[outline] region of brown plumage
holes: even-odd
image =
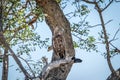
[[[65,58],[65,53],[64,40],[62,35],[61,34],[57,34],[57,35],[53,37],[53,42],[52,46],[53,44],[53,49],[56,55],[59,56],[60,60],[61,58]]]

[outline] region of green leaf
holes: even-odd
[[[78,48],[79,46],[77,42],[73,41],[74,48]]]
[[[57,3],[60,3],[62,1],[60,0],[56,0]]]
[[[89,36],[88,39],[89,42],[91,43],[95,42],[95,38],[93,36]]]

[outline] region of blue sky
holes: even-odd
[[[78,54],[75,56],[82,58],[83,60],[84,61],[80,64],[74,64],[74,65],[69,75],[71,75],[66,79],[69,80],[105,80],[108,76],[110,73],[110,71],[108,67],[106,59],[101,55],[101,53],[92,52],[90,53],[84,51],[79,49],[74,49],[76,50],[76,54]],[[110,20],[112,19],[114,20],[110,23],[106,25],[107,31],[107,32],[111,34],[110,37],[111,39],[113,35],[114,35],[116,31],[120,26],[119,27],[120,18],[119,13],[120,15],[120,9],[119,11],[120,7],[118,2],[117,4],[112,4],[103,14],[105,22],[105,23]],[[94,10],[92,10],[92,11],[89,15],[87,19],[92,25],[99,24],[99,18],[98,13]],[[113,67],[116,69],[118,69],[120,66],[120,54],[119,56],[116,56],[110,60],[112,60]],[[101,27],[99,26],[97,27],[92,29],[90,34],[96,36],[94,37],[98,37],[98,31],[100,31]],[[99,45],[98,49],[102,52],[104,52],[105,48],[103,45]],[[120,47],[120,40],[118,40],[113,43],[116,45],[119,49]],[[120,31],[117,36],[119,39],[120,37]],[[90,6],[91,8],[93,7],[91,6]]]
[[[67,79],[68,80],[105,80],[108,76],[110,73],[110,71],[108,67],[106,59],[100,54],[102,53],[91,52],[87,52],[78,48],[74,50],[76,51],[76,57],[80,58],[84,61],[82,63],[78,64],[74,64],[71,70]],[[120,11],[120,7],[119,5],[120,3],[115,3],[111,5],[103,14],[105,22],[106,22],[111,19],[113,19],[114,20],[110,23],[106,25],[107,31],[108,32],[111,34],[110,38],[112,38],[112,37],[120,26],[119,24],[120,22],[120,15],[119,17]],[[37,32],[41,35],[42,39],[45,39],[47,37],[51,38],[51,33],[48,27],[45,22],[37,24],[39,25],[36,31]],[[47,53],[47,49],[43,48],[44,49],[39,50],[39,47],[36,52],[31,53],[33,61],[34,60],[38,60],[41,58],[39,57],[45,56],[49,58],[49,62],[52,54],[52,51],[48,52]],[[94,10],[92,10],[87,19],[90,23],[92,25],[98,24],[100,20],[99,19],[98,13]],[[16,80],[16,76],[17,77],[23,76],[23,74],[19,74],[19,73],[15,71],[16,66],[12,66],[14,67],[10,67],[9,72],[9,80]],[[112,58],[112,63],[115,69],[118,69],[120,66],[120,55],[119,55]],[[90,35],[92,35],[96,37],[97,39],[98,35],[98,31],[100,31],[101,27],[99,26],[92,29],[91,30]],[[102,52],[104,52],[105,48],[103,45],[99,45],[98,49]],[[72,10],[74,8],[70,6],[69,5],[67,9],[66,7],[65,13],[66,13]],[[118,40],[113,43],[120,49],[120,40]],[[10,59],[10,63],[14,64],[15,63],[13,59],[11,57]],[[0,67],[0,79],[1,77],[1,71],[2,73],[1,65]],[[120,31],[117,36],[119,39],[120,37]],[[69,20],[72,21],[77,21],[77,17],[75,20]],[[91,10],[94,7],[90,5]]]

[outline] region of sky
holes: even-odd
[[[82,63],[78,63],[74,64],[67,78],[67,80],[104,80],[110,75],[110,71],[106,60],[102,54],[103,51],[104,53],[105,47],[103,45],[99,45],[98,47],[101,52],[102,53],[97,53],[93,51],[91,52],[87,52],[78,48],[75,49],[76,55],[76,57],[82,59],[83,61]],[[120,15],[119,17],[120,11],[120,7],[119,5],[120,3],[115,3],[111,5],[103,14],[105,22],[106,22],[111,19],[113,19],[114,20],[110,23],[106,25],[107,31],[107,32],[111,34],[110,37],[111,39],[112,37],[120,26],[119,24],[120,22]],[[37,24],[39,25],[37,29],[36,28],[36,32],[41,35],[42,39],[45,39],[46,37],[51,38],[51,33],[48,27],[45,22]],[[41,58],[39,57],[45,56],[49,58],[49,62],[51,59],[50,59],[52,55],[52,51],[48,52],[47,53],[47,49],[43,48],[40,51],[39,48],[36,51],[36,52],[31,53],[32,59],[34,60],[38,60]],[[91,12],[87,18],[87,19],[90,23],[92,25],[98,24],[100,22],[98,14],[95,10],[92,10],[91,11]],[[16,67],[17,66],[11,66],[9,70],[9,79],[7,80],[16,80],[16,77],[22,79],[20,80],[24,80],[19,77],[23,76],[23,74],[18,74],[20,73],[15,71]],[[117,69],[120,67],[120,55],[117,55],[111,59],[114,68]],[[98,31],[100,31],[101,27],[99,26],[92,29],[91,30],[90,35],[95,35],[93,36],[98,37]],[[64,13],[67,13],[73,9],[74,9],[73,7],[69,6],[64,11]],[[115,40],[117,41],[113,42],[120,50],[120,40]],[[15,64],[14,60],[10,57],[10,63],[13,63],[10,66]],[[1,63],[0,66],[0,79],[2,75]],[[70,22],[74,21],[78,21],[77,18],[76,19],[70,20]],[[119,39],[120,37],[120,31],[117,36]],[[91,9],[94,7],[90,5],[90,7]]]
[[[109,74],[110,76],[110,71],[106,60],[102,54],[103,53],[90,52],[92,53],[87,52],[83,50],[77,49],[75,49],[76,53],[76,57],[82,58],[83,62],[79,64],[74,64],[70,73],[67,79],[68,80],[105,80],[108,76]],[[120,15],[119,17],[120,11],[120,7],[120,3],[115,3],[113,4],[105,11],[103,13],[105,23],[110,20],[112,19],[113,21],[110,23],[106,25],[107,32],[110,33],[110,39],[113,38],[114,35],[116,31],[120,26],[119,24],[120,20]],[[87,19],[90,23],[92,25],[100,24],[100,20],[98,14],[95,10],[91,9],[94,7],[91,5],[90,4],[91,11],[88,17],[87,18]],[[116,56],[115,56],[111,59],[114,69],[118,69],[120,66],[120,55]],[[99,32],[101,28],[102,27],[98,26],[94,28],[93,28],[90,33],[90,35],[95,35],[93,36],[98,37],[98,30]],[[99,45],[98,47],[101,52],[104,52],[105,51],[105,47],[103,45]],[[119,49],[120,47],[120,40],[115,40],[117,41],[113,42]],[[118,38],[120,38],[120,31],[117,35]]]

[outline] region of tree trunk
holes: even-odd
[[[2,80],[7,80],[8,78],[8,63],[9,65],[8,61],[9,63],[8,56],[8,49],[5,49],[3,59],[3,67],[2,76]]]
[[[0,32],[3,31],[3,2],[4,4],[3,0],[1,0],[0,3]]]
[[[110,76],[106,79],[109,80],[120,80],[120,68],[114,72],[116,72],[116,74],[112,74],[114,73],[110,74]]]
[[[45,18],[46,22],[48,25],[52,33],[52,37],[53,37],[52,41],[53,51],[52,61],[51,62],[61,59],[64,59],[68,57],[74,57],[75,55],[75,53],[72,40],[71,33],[70,24],[69,22],[64,15],[58,4],[55,0],[36,0],[36,2],[40,7],[41,8],[42,8],[45,15]],[[72,64],[71,63],[65,64],[58,66],[60,67],[54,68],[51,70],[50,71],[47,76],[45,80],[66,80],[68,73],[69,73],[72,66]],[[63,47],[60,46],[62,45]],[[55,49],[56,48],[58,49]]]

